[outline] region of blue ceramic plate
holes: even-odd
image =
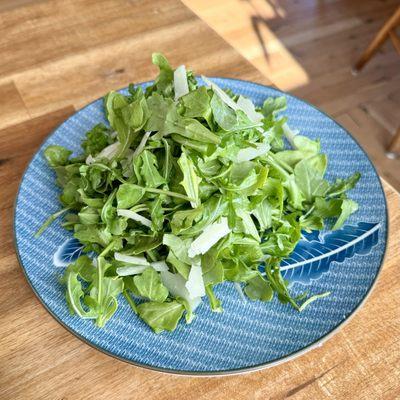
[[[349,196],[359,203],[359,211],[352,215],[341,231],[305,234],[291,258],[283,263],[285,277],[292,282],[291,290],[298,293],[308,290],[312,293],[333,292],[330,296],[314,303],[301,314],[275,300],[270,303],[241,301],[232,284],[224,283],[216,289],[218,297],[223,300],[224,313],[212,313],[205,300],[196,311],[197,316],[190,326],[181,322],[175,332],[156,335],[133,313],[122,297],[118,311],[102,330],[91,322],[69,314],[64,295],[64,288],[57,282],[64,264],[78,255],[79,251],[69,233],[56,222],[37,240],[33,235],[48,215],[59,209],[58,194],[54,174],[46,164],[42,150],[50,144],[59,144],[79,152],[81,141],[86,131],[101,120],[105,123],[101,99],[93,102],[61,124],[45,142],[33,159],[24,174],[16,202],[15,221],[16,245],[22,267],[33,290],[50,313],[71,332],[89,344],[110,355],[139,366],[175,373],[190,374],[217,374],[247,371],[277,364],[305,352],[330,337],[361,305],[370,291],[380,270],[385,251],[387,236],[387,217],[385,197],[376,171],[365,153],[348,133],[332,119],[312,106],[287,94],[288,102],[287,114],[291,126],[312,139],[320,138],[323,152],[327,154],[329,161],[327,178],[331,180],[349,175],[356,171],[361,172],[362,178]],[[248,97],[260,106],[266,97],[282,95],[278,90],[246,81],[216,78],[215,83]]]

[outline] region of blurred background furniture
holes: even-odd
[[[399,127],[396,132],[388,147],[387,152],[387,156],[394,159],[398,157],[399,157],[400,151],[400,127]]]
[[[376,53],[386,40],[391,39],[392,43],[400,56],[400,40],[396,33],[396,29],[400,24],[400,5],[395,11],[393,15],[386,21],[384,25],[379,31],[365,51],[362,54],[358,60],[354,65],[353,70],[355,73],[359,72],[372,57]]]
[[[400,25],[400,5],[376,35],[370,44],[360,57],[353,67],[353,73],[357,74],[373,56],[376,53],[386,40],[390,39],[398,53],[400,56],[400,40],[395,29]],[[400,155],[400,126],[394,135],[387,148],[387,156],[394,159]]]

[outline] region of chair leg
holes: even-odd
[[[377,34],[368,47],[361,56],[355,64],[352,71],[356,73],[361,70],[365,65],[388,38],[392,29],[396,28],[400,21],[400,5],[395,12],[389,20],[385,24]]]
[[[396,132],[389,145],[386,152],[387,157],[391,158],[392,159],[400,157],[400,127],[399,127]]]

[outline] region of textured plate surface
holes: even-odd
[[[71,235],[56,222],[37,240],[32,236],[48,215],[59,209],[58,194],[54,174],[46,164],[42,149],[51,144],[60,144],[79,153],[81,138],[95,124],[104,120],[101,100],[93,102],[68,119],[54,131],[31,161],[22,180],[16,203],[15,220],[16,245],[21,264],[30,284],[42,303],[58,321],[83,340],[102,351],[134,364],[170,372],[196,374],[230,373],[258,368],[280,362],[309,349],[328,337],[352,314],[363,301],[373,285],[381,266],[386,246],[387,224],[386,200],[379,179],[374,168],[364,152],[345,130],[325,114],[297,98],[287,95],[289,125],[310,138],[320,138],[322,151],[328,155],[327,179],[348,176],[357,170],[363,175],[356,188],[350,192],[350,197],[359,203],[359,211],[350,217],[343,231],[333,237],[326,233],[305,235],[293,258],[285,264],[296,266],[286,272],[293,283],[291,288],[296,294],[308,289],[312,293],[331,291],[331,296],[316,302],[301,314],[275,300],[269,304],[249,301],[243,303],[231,284],[225,283],[217,287],[216,294],[223,301],[224,313],[211,313],[206,300],[196,311],[197,316],[190,326],[181,322],[175,332],[155,335],[132,311],[121,296],[118,311],[102,330],[90,322],[69,314],[64,295],[64,289],[57,281],[63,270],[53,264],[53,256]],[[272,88],[244,81],[216,78],[215,83],[248,97],[260,105],[266,97],[283,95]]]

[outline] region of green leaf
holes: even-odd
[[[195,316],[195,314],[194,314],[191,306],[188,301],[183,298],[179,297],[176,300],[184,306],[186,312],[185,315],[185,319],[187,324],[190,324],[193,320]]]
[[[201,257],[201,263],[204,283],[206,286],[212,284],[216,284],[220,283],[224,281],[224,271],[222,263],[218,259],[219,253],[219,249],[214,246],[207,252]]]
[[[111,126],[117,133],[118,139],[121,144],[127,142],[129,135],[129,127],[125,121],[122,114],[122,110],[128,105],[126,98],[122,95],[118,93],[112,91],[104,98],[104,102],[106,114],[108,120]]]
[[[237,257],[230,259],[225,259],[222,261],[224,269],[224,276],[227,280],[235,282],[246,282],[250,279],[257,275],[257,271],[254,270],[247,267],[247,264],[242,260]]]
[[[248,281],[244,289],[245,294],[252,300],[258,300],[267,302],[272,300],[273,295],[273,291],[268,281],[267,281],[260,275],[258,275]]]
[[[306,201],[312,202],[315,196],[324,196],[329,188],[329,185],[327,181],[323,179],[327,164],[327,159],[325,155],[317,155],[299,162],[294,169],[294,174],[296,183],[305,197]]]
[[[135,314],[138,314],[137,308],[136,304],[130,295],[128,291],[129,290],[124,290],[123,293],[123,295],[127,301],[130,306],[130,307]]]
[[[180,166],[183,176],[183,180],[179,183],[183,186],[188,197],[192,198],[191,204],[194,209],[200,206],[199,191],[199,186],[201,179],[196,173],[193,161],[187,156],[183,151],[178,161],[178,165]]]
[[[340,228],[351,214],[358,210],[358,204],[352,200],[348,199],[343,199],[342,201],[341,208],[341,212],[333,227],[332,226],[332,230],[336,230]]]
[[[151,97],[147,98],[147,105],[150,115],[145,127],[146,131],[156,131],[160,137],[174,131],[174,125],[178,118],[176,107],[172,99],[164,98],[158,93],[154,93]]]
[[[296,148],[304,155],[315,155],[319,153],[320,151],[320,144],[319,139],[315,141],[305,136],[300,135],[296,135],[293,140]]]
[[[213,312],[217,312],[219,313],[223,311],[222,304],[221,306],[221,301],[216,297],[212,285],[209,285],[205,288],[207,296],[208,297],[211,309]]]
[[[182,97],[181,100],[185,108],[183,116],[191,118],[203,118],[207,121],[209,125],[211,113],[210,100],[207,90],[205,86],[202,86],[197,89],[188,93],[188,94]]]
[[[282,217],[282,219],[277,223],[272,232],[266,233],[263,243],[260,246],[263,252],[272,256],[279,257],[287,257],[294,249],[301,236],[301,230],[300,223],[297,219],[297,215],[294,213]]]
[[[84,204],[91,207],[96,208],[102,208],[104,204],[104,200],[103,196],[101,197],[89,197],[82,188],[80,188],[76,190],[77,192],[77,196],[79,196],[79,200]]]
[[[120,158],[123,157],[137,135],[138,130],[143,126],[147,120],[149,112],[145,99],[137,100],[129,104],[127,98],[121,94],[114,92],[110,92],[104,99],[107,118],[111,126],[117,133],[117,137],[120,144],[116,158]]]
[[[43,232],[60,216],[62,215],[69,210],[69,208],[65,208],[49,216],[48,218],[41,226],[35,234],[35,238],[36,238],[40,237]]]
[[[167,262],[172,265],[179,274],[187,280],[190,272],[190,265],[184,262],[176,256],[174,252],[170,250],[166,259]]]
[[[74,227],[74,237],[84,244],[96,243],[104,247],[105,247],[112,241],[112,236],[110,232],[105,228],[103,228],[98,225],[88,225],[76,224]]]
[[[84,151],[86,156],[91,155],[95,156],[96,155],[107,146],[110,144],[110,129],[103,124],[99,123],[86,133],[86,139],[82,143],[82,147]]]
[[[162,177],[158,171],[158,165],[157,160],[154,154],[147,150],[144,150],[140,156],[142,160],[141,173],[144,179],[146,186],[156,188],[166,183],[165,179]]]
[[[219,144],[221,139],[218,135],[212,132],[196,119],[187,118],[180,121],[175,130],[178,134],[192,140],[201,142],[206,143],[215,144]]]
[[[249,213],[243,210],[238,210],[237,209],[236,214],[240,219],[239,221],[240,231],[251,236],[258,241],[262,240],[261,239],[256,226]]]
[[[164,220],[164,211],[162,205],[165,196],[160,196],[154,200],[153,201],[148,203],[152,224],[152,230],[156,232],[160,232],[163,228]]]
[[[183,136],[176,134],[172,134],[171,136],[174,141],[189,149],[194,150],[202,154],[208,155],[212,153],[213,149],[213,145],[207,143],[203,143],[196,140],[189,139]]]
[[[286,97],[284,96],[274,98],[270,97],[265,100],[262,108],[262,112],[266,118],[267,117],[268,117],[286,109]]]
[[[119,277],[105,277],[105,272],[109,266],[106,264],[105,260],[101,255],[97,259],[97,271],[91,286],[90,295],[85,297],[85,303],[94,308],[95,308],[97,313],[96,324],[100,327],[104,326],[106,322],[110,319],[117,309],[118,304],[117,297],[123,290],[123,279]]]
[[[61,146],[57,145],[49,145],[44,152],[44,155],[48,163],[51,167],[63,166],[67,164],[68,162],[69,157],[72,153],[73,152]]]
[[[221,128],[227,131],[231,130],[237,125],[238,121],[237,116],[235,111],[226,105],[226,103],[217,95],[219,94],[214,93],[210,103],[213,115],[216,122]]]
[[[172,331],[176,329],[177,325],[183,314],[185,308],[182,304],[177,301],[173,301],[164,303],[156,302],[148,302],[137,305],[138,315],[152,328],[155,333],[160,333],[165,330]]]
[[[164,55],[160,53],[152,53],[152,60],[153,64],[159,67],[159,74],[155,81],[154,86],[159,91],[166,96],[172,96],[173,92],[173,70],[170,65],[168,61]]]
[[[353,189],[359,180],[361,176],[360,172],[356,172],[348,178],[346,179],[337,179],[334,184],[332,184],[326,194],[327,196],[332,197],[340,196],[349,190]]]
[[[82,302],[84,295],[81,282],[78,279],[78,273],[70,271],[66,274],[65,281],[67,285],[66,295],[66,299],[70,309],[71,313],[76,314],[82,318],[89,318],[93,319],[97,317],[97,314],[95,310],[85,310],[83,307]]]
[[[191,260],[188,255],[188,249],[192,241],[191,239],[183,239],[179,237],[172,234],[164,234],[163,239],[163,244],[169,247],[170,251],[171,249],[179,259],[188,264],[191,264]]]
[[[84,225],[89,225],[96,224],[99,222],[100,218],[99,214],[97,210],[97,209],[87,206],[88,207],[83,207],[79,213],[78,212],[79,222]]]
[[[195,221],[199,220],[203,213],[203,207],[198,207],[200,208],[186,210],[176,211],[173,215],[170,223],[173,234],[178,235],[187,229],[191,228]]]
[[[190,237],[199,235],[203,231],[205,227],[211,224],[217,220],[225,211],[227,206],[226,202],[222,200],[222,197],[218,196],[211,196],[207,201],[202,204],[202,215],[198,222],[192,226],[186,229],[180,231],[179,234]]]
[[[74,263],[69,265],[67,269],[71,269],[74,272],[78,273],[79,277],[84,280],[84,281],[89,282],[93,280],[93,277],[96,271],[96,268],[94,267],[92,259],[85,255],[83,255],[78,258]]]
[[[116,196],[116,190],[114,190],[109,196],[103,207],[101,211],[101,219],[106,225],[107,230],[113,235],[117,235],[121,236],[127,227],[127,221],[123,218],[117,217],[117,209],[113,205],[114,200]]]
[[[147,268],[143,273],[134,277],[133,279],[139,294],[139,295],[144,297],[152,301],[160,302],[164,302],[167,298],[169,293],[166,287],[161,283],[161,279],[159,274],[152,268]]]
[[[303,192],[301,191],[299,186],[294,175],[290,175],[283,183],[282,185],[286,190],[287,192],[288,204],[297,210],[302,210],[303,208],[303,202],[305,199],[303,195]]]
[[[116,196],[118,208],[122,209],[126,209],[131,207],[138,203],[141,200],[145,193],[144,189],[136,185],[131,184],[127,183],[124,183],[119,186]]]
[[[186,279],[188,279],[190,268],[192,261],[188,255],[188,250],[190,245],[192,241],[191,239],[183,239],[177,236],[170,234],[164,234],[163,239],[163,244],[169,248],[169,253],[167,257],[167,261],[175,267],[178,273],[179,273]]]
[[[295,297],[294,299],[289,292],[287,282],[284,281],[281,275],[279,268],[276,266],[272,268],[271,265],[266,265],[265,271],[269,282],[272,288],[277,294],[280,301],[285,304],[290,303],[295,309],[299,311],[303,311],[306,307],[314,301],[327,296],[331,293],[327,292],[311,296],[307,299],[300,305],[297,302]],[[308,294],[306,293],[302,294],[297,299],[303,299]]]

